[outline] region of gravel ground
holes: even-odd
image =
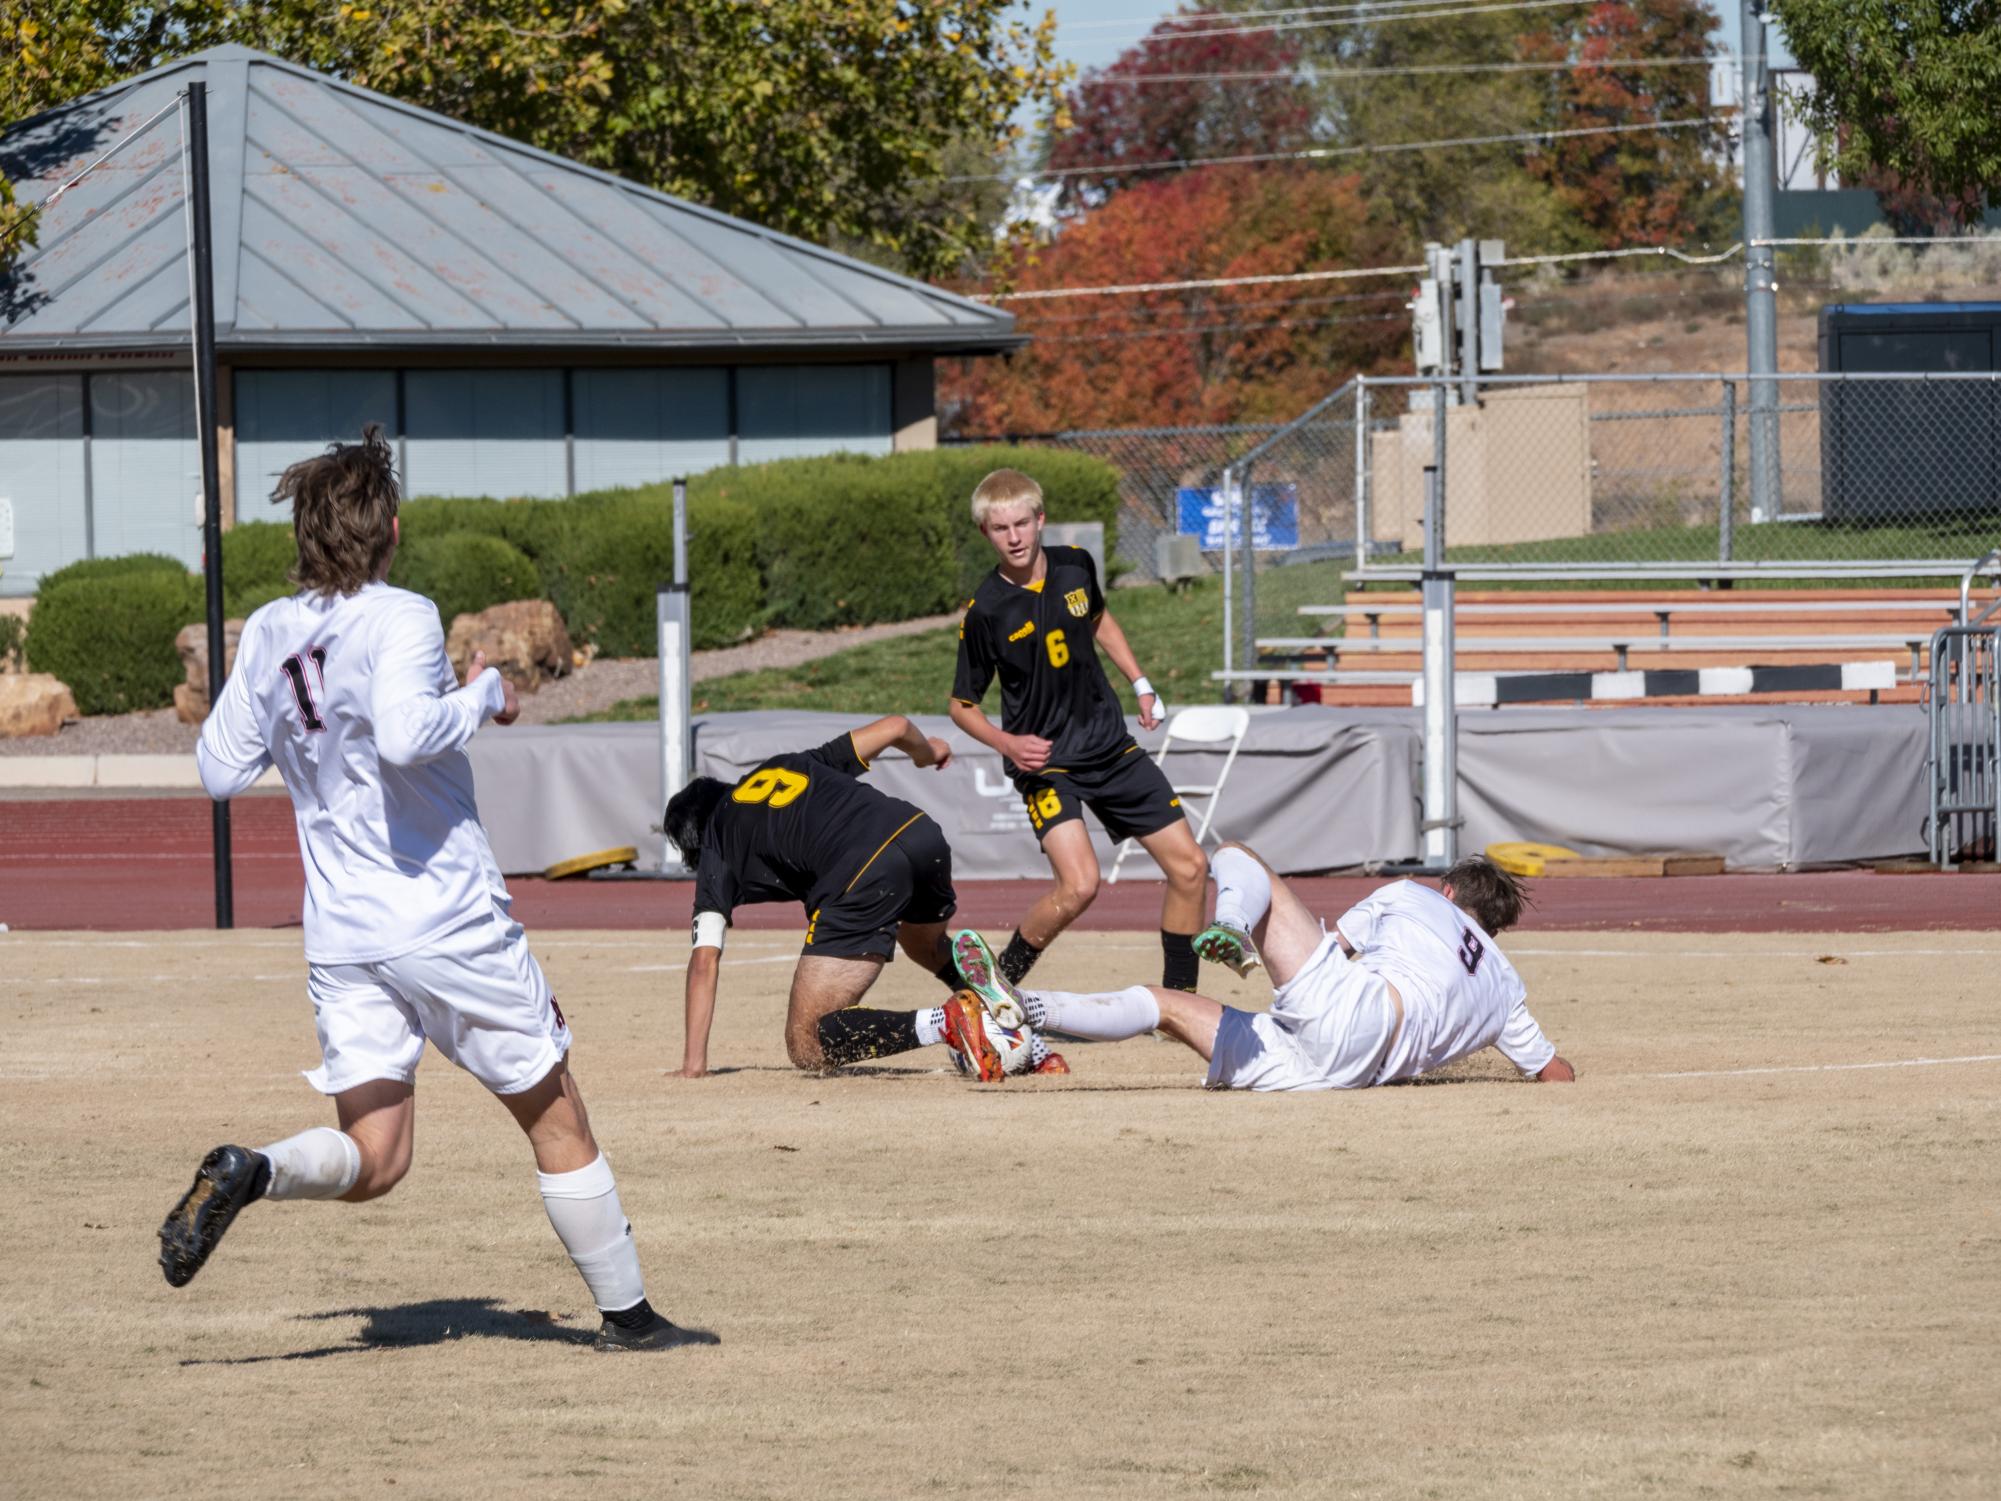
[[[0,740],[0,755],[192,754],[199,728],[181,724],[171,709],[122,715],[96,716],[66,726],[55,736]],[[924,632],[950,624],[957,615],[942,615],[897,623],[824,633],[778,630],[741,645],[693,654],[693,675],[696,682],[758,668],[793,666],[873,640]],[[659,679],[656,658],[599,660],[523,699],[521,723],[548,723],[607,708],[621,700],[655,693]]]

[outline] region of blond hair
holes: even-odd
[[[392,550],[399,497],[393,454],[378,424],[368,424],[359,443],[330,445],[325,454],[290,465],[280,476],[272,499],[291,502],[299,558],[293,581],[323,596],[351,595],[380,576]]]
[[[1036,481],[1018,470],[1001,469],[989,473],[974,490],[971,500],[971,513],[976,525],[983,528],[992,509],[1023,503],[1031,504],[1038,515],[1044,511],[1043,491]]]

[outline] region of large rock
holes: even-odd
[[[503,603],[480,612],[459,615],[453,621],[446,645],[454,670],[461,679],[475,650],[484,651],[487,664],[497,669],[521,693],[535,692],[543,682],[566,675],[572,668],[572,644],[559,612],[547,599]]]
[[[177,634],[175,644],[184,666],[186,681],[175,688],[173,697],[177,716],[183,723],[198,724],[204,721],[209,711],[208,692],[208,636],[205,622],[186,626]],[[225,676],[232,670],[244,623],[244,619],[230,619],[224,624]]]
[[[0,674],[0,738],[54,735],[64,722],[79,718],[78,708],[70,689],[52,675],[40,673]]]

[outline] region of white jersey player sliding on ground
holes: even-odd
[[[1418,1077],[1492,1044],[1527,1076],[1541,1082],[1572,1082],[1574,1074],[1527,1011],[1523,982],[1493,939],[1518,919],[1524,898],[1518,881],[1482,856],[1458,862],[1436,890],[1405,880],[1385,885],[1326,929],[1248,847],[1226,843],[1210,862],[1218,887],[1214,925],[1196,938],[1197,952],[1242,974],[1262,960],[1277,991],[1269,1013],[1245,1012],[1192,993],[1139,986],[1103,994],[1017,990],[1007,983],[979,934],[960,933],[953,954],[965,979],[1000,1018],[1097,1040],[1119,1040],[1159,1030],[1187,1044],[1211,1063],[1206,1083],[1213,1088],[1292,1090],[1359,1088]]]
[[[260,1198],[368,1200],[390,1192],[412,1160],[415,1073],[427,1039],[499,1097],[529,1138],[548,1215],[603,1315],[597,1349],[642,1350],[716,1341],[712,1334],[678,1328],[649,1307],[633,1235],[566,1060],[571,1034],[518,923],[477,813],[466,745],[487,718],[506,725],[519,713],[513,689],[476,654],[461,687],[454,678],[435,605],[385,582],[399,534],[397,484],[390,450],[372,425],[360,441],[288,468],[275,493],[293,505],[302,592],[259,609],[245,625],[233,670],[199,740],[199,773],[212,798],[235,797],[275,763],[293,801],[306,878],[303,924],[309,986],[324,1063],[306,1078],[335,1102],[339,1128],[314,1128],[254,1151],[230,1144],[213,1149],[160,1230],[162,1268],[170,1285],[183,1286],[199,1271],[239,1210]]]

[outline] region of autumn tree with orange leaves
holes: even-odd
[[[1373,280],[1172,291],[1111,297],[1015,301],[1007,304],[1033,342],[1007,361],[981,360],[962,371],[945,370],[942,395],[950,426],[959,433],[1033,433],[1068,428],[1284,420],[1362,367],[1376,368],[1408,346],[1407,287],[1402,281]],[[1009,283],[1018,290],[1273,275],[1394,262],[1398,233],[1369,214],[1353,176],[1325,169],[1225,167],[1160,176],[1135,184],[1073,220],[1046,247],[1016,252]]]

